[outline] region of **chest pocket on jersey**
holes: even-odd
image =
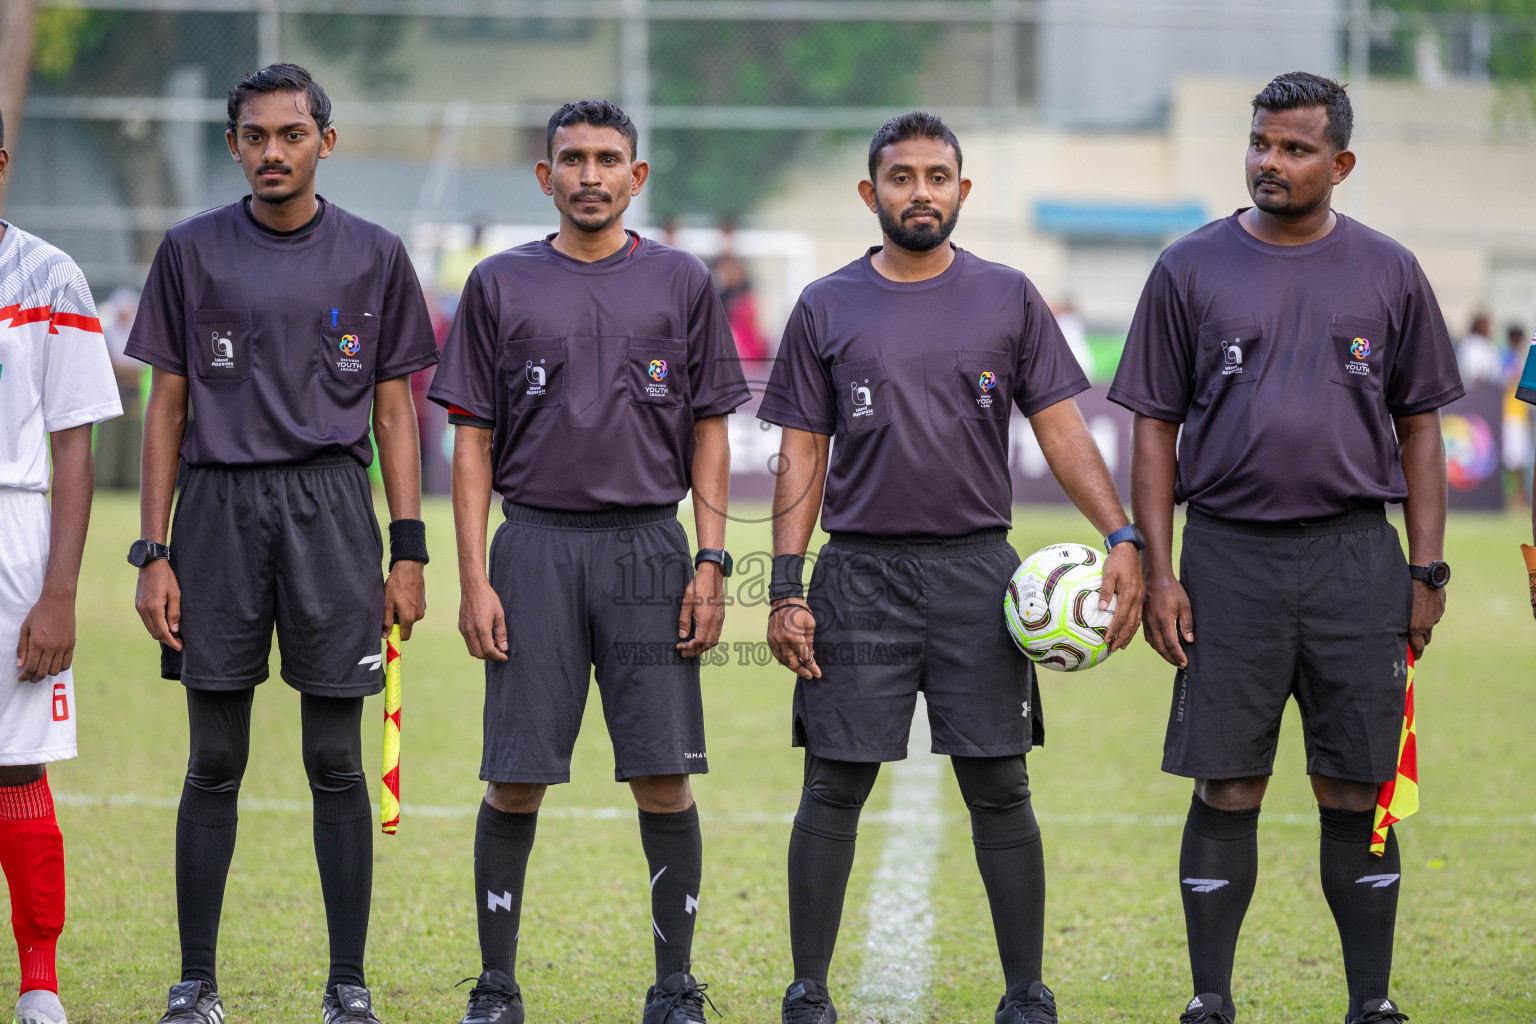
[[[380,318],[358,314],[335,314],[325,311],[322,320],[320,354],[322,379],[360,386],[370,386],[374,383],[381,326]]]
[[[627,347],[628,358],[624,370],[628,401],[633,405],[667,408],[681,408],[688,404],[689,386],[687,359],[687,343],[680,339],[648,338],[632,338]]]
[[[1326,358],[1331,380],[1337,384],[1380,392],[1383,388],[1389,325],[1384,321],[1370,317],[1336,314],[1331,317],[1329,346]]]
[[[1196,384],[1201,390],[1215,391],[1238,385],[1253,383],[1261,378],[1264,366],[1265,346],[1257,315],[1249,314],[1207,322],[1200,327],[1196,367]]]
[[[515,414],[540,407],[561,406],[564,401],[565,346],[561,338],[536,338],[503,342],[500,347],[500,373],[507,392],[509,409]]]
[[[251,377],[251,354],[252,318],[251,309],[195,310],[192,317],[192,336],[188,354],[188,363],[196,377],[205,380],[243,381]]]
[[[891,386],[890,374],[883,357],[836,364],[831,368],[837,403],[837,432],[841,435],[855,435],[892,422],[892,406],[894,395]]]
[[[1012,361],[1010,353],[1003,351],[977,350],[959,350],[956,354],[955,364],[958,374],[957,393],[961,396],[960,417],[968,419],[1007,420],[1010,413],[1012,377],[1010,370]]]

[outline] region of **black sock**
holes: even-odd
[[[1215,809],[1194,795],[1184,831],[1179,867],[1194,994],[1217,993],[1231,1006],[1231,976],[1240,929],[1254,889],[1257,873],[1257,825],[1260,809],[1232,812]]]
[[[666,813],[638,812],[640,835],[649,870],[657,985],[674,973],[691,971],[691,949],[702,874],[702,840],[697,809],[695,804],[680,812]]]
[[[976,859],[987,894],[1008,995],[1022,998],[1031,983],[1042,979],[1045,896],[1045,874],[1041,836],[1031,805],[1027,800],[1021,807],[1005,810],[971,808],[971,818]]]
[[[1389,830],[1384,855],[1377,857],[1369,849],[1375,812],[1339,810],[1320,806],[1321,834],[1319,859],[1322,888],[1340,933],[1349,995],[1349,1015],[1358,1014],[1364,1000],[1388,997],[1401,866],[1395,829]]]
[[[189,781],[184,784],[176,826],[175,873],[178,918],[182,955],[182,981],[201,980],[216,988],[216,947],[225,887],[236,842],[238,787],[221,793],[198,788]]]
[[[483,971],[498,970],[514,980],[526,866],[535,841],[538,813],[504,812],[482,801],[477,821],[474,849],[474,870],[478,931]]]
[[[373,855],[373,811],[366,782],[360,778],[349,788],[339,791],[313,790],[314,823],[313,828],[315,851],[327,921],[331,959],[327,990],[338,984],[365,986],[363,964],[371,906]]]
[[[789,895],[788,908],[795,978],[810,978],[825,989],[840,923],[846,890],[855,855],[857,831],[862,805],[836,806],[822,802],[808,789],[803,789],[790,840],[788,858]]]

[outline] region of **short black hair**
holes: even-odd
[[[561,128],[579,124],[612,128],[621,133],[629,142],[632,160],[637,156],[639,135],[638,130],[629,116],[618,106],[610,101],[602,99],[586,99],[566,103],[551,115],[546,127],[546,144],[547,158],[553,159],[553,141],[556,131]]]
[[[918,138],[937,139],[950,145],[955,152],[958,171],[962,163],[961,147],[954,133],[939,116],[922,111],[914,110],[892,118],[878,129],[871,140],[868,159],[870,180],[875,178],[880,152],[887,146],[900,142]]]
[[[1353,119],[1352,107],[1344,86],[1332,79],[1305,72],[1291,72],[1277,76],[1253,98],[1252,105],[1255,114],[1260,110],[1279,111],[1320,106],[1325,107],[1328,123],[1326,136],[1334,153],[1347,149],[1352,135]]]
[[[248,75],[228,94],[226,129],[232,132],[236,130],[243,104],[253,96],[284,91],[301,92],[306,94],[308,112],[322,132],[331,126],[331,102],[323,87],[315,81],[306,69],[296,64],[276,63]]]

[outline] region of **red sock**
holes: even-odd
[[[65,868],[62,839],[55,817],[52,797],[46,776],[25,786],[0,787],[0,863],[8,882],[12,908],[12,920],[21,966],[21,993],[38,988],[58,992],[55,968],[55,948],[65,920]]]

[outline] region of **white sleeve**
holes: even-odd
[[[53,432],[122,415],[121,401],[95,305],[83,274],[72,262],[58,268],[60,281],[52,291],[49,332],[44,343],[45,372],[43,385],[42,408],[45,431]]]

